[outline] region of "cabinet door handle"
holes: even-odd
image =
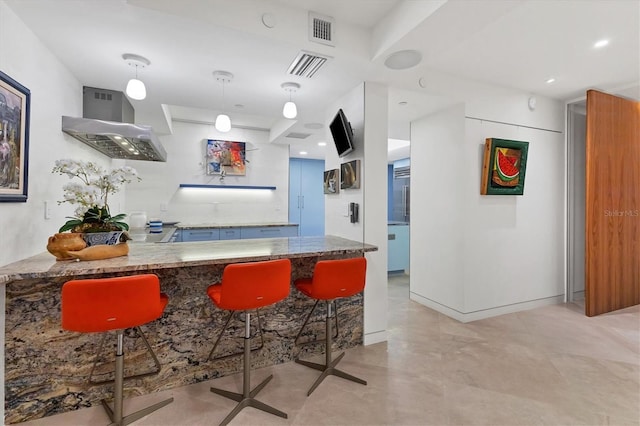
[[[406,219],[407,213],[407,194],[408,186],[406,185],[404,185],[402,189],[402,199],[403,211],[403,215]]]
[[[304,196],[301,196],[302,200],[302,207],[300,208],[304,209]]]

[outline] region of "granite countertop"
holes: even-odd
[[[129,255],[109,259],[90,261],[57,261],[50,253],[45,252],[0,268],[0,284],[16,280],[121,272],[142,271],[171,268],[287,258],[306,257],[317,255],[378,251],[376,246],[335,236],[316,237],[268,238],[253,240],[248,245],[246,240],[232,240],[193,242],[177,244],[160,244],[149,242],[130,244]]]
[[[174,226],[178,229],[189,229],[212,228],[219,228],[221,229],[225,228],[248,227],[263,227],[300,226],[296,223],[292,223],[284,222],[282,223],[272,222],[269,223],[226,223],[222,224],[214,223],[188,224],[182,223],[178,223]]]

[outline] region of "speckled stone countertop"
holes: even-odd
[[[342,254],[351,252],[376,251],[377,247],[367,244],[334,236],[315,237],[269,238],[252,240],[250,245],[246,240],[231,240],[165,244],[149,243],[141,243],[131,244],[128,256],[102,260],[77,262],[73,261],[57,261],[50,253],[46,252],[5,266],[0,268],[0,285],[11,281],[38,278],[47,278],[119,272],[143,271],[157,269],[220,264],[286,258],[307,257],[311,255],[330,254]]]
[[[191,229],[214,228],[218,228],[222,229],[227,228],[254,227],[270,227],[293,226],[299,226],[298,224],[292,223],[238,223],[234,224],[232,223],[218,224],[214,223],[198,224],[193,224],[179,223],[174,226],[178,229]]]

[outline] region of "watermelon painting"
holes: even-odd
[[[519,179],[519,175],[520,151],[506,148],[496,148],[494,157],[495,159],[494,170],[492,174],[492,184],[503,187],[510,187],[517,186]]]
[[[481,194],[486,195],[523,195],[528,147],[528,142],[517,141],[493,138],[487,138],[485,144],[483,170],[481,186]]]

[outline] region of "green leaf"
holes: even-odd
[[[59,230],[58,232],[64,232],[73,228],[74,227],[83,223],[82,220],[77,219],[74,219],[67,221]]]

